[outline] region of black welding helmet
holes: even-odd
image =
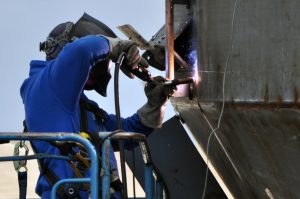
[[[89,35],[102,35],[114,38],[118,36],[106,25],[100,21],[85,13],[74,25],[72,22],[68,22],[60,24],[53,29],[48,36],[46,41],[40,44],[40,51],[44,51],[46,54],[46,59],[48,60],[55,59],[59,53],[66,44],[75,40],[82,37]],[[86,85],[85,89],[89,90],[93,89],[97,92],[103,96],[107,95],[106,93],[107,87],[111,77],[110,71],[109,69],[110,59],[106,59],[95,64],[92,68],[90,74],[90,78],[97,80],[92,87]]]

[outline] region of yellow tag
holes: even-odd
[[[90,135],[84,132],[80,132],[79,135],[91,141],[91,139]]]

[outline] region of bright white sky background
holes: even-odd
[[[115,27],[128,23],[132,25],[148,40],[159,30],[165,22],[165,4],[163,0],[76,0],[50,0],[46,1],[38,0],[2,0],[0,7],[0,58],[0,89],[1,93],[0,104],[0,132],[16,132],[22,131],[22,122],[24,118],[24,111],[22,101],[19,93],[19,89],[24,79],[28,76],[29,65],[30,59],[44,59],[44,53],[39,51],[39,42],[44,41],[48,34],[54,27],[60,23],[68,21],[76,22],[85,12],[105,23],[122,39],[126,39],[125,35]],[[131,80],[120,73],[120,90],[121,116],[129,116],[145,103],[146,99],[143,92],[143,83],[140,79]],[[98,102],[100,106],[110,113],[114,113],[113,80],[109,85],[107,99],[90,92],[89,96]],[[166,119],[173,116],[172,108],[169,103]],[[151,71],[152,75],[160,75],[165,76],[165,72]],[[114,65],[112,65],[112,72],[114,69]]]

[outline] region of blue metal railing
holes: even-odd
[[[152,199],[154,198],[159,199],[163,198],[165,189],[164,184],[160,181],[154,181],[157,174],[153,168],[151,158],[146,141],[145,137],[143,134],[118,131],[119,132],[103,132],[99,133],[99,136],[102,141],[102,169],[103,173],[102,180],[102,199],[110,199],[110,160],[109,156],[110,154],[111,140],[121,140],[134,141],[139,143],[142,152],[145,165],[145,189],[146,199]],[[99,199],[99,166],[97,154],[94,145],[88,140],[77,134],[71,133],[0,133],[0,140],[25,140],[32,141],[36,140],[45,141],[70,141],[77,142],[83,145],[87,151],[91,162],[91,174],[89,178],[71,178],[59,180],[53,187],[51,191],[51,198],[55,198],[57,189],[61,184],[68,183],[90,183],[90,195],[91,199]],[[52,158],[53,159],[70,160],[70,157],[66,156],[49,154],[34,154],[36,155],[18,156],[10,156],[0,157],[0,161],[14,161],[34,159]]]
[[[100,133],[99,135],[101,139],[122,140],[138,142],[143,156],[143,159],[145,167],[144,175],[145,177],[145,181],[144,183],[146,199],[154,199],[152,198],[159,199],[166,198],[167,196],[166,191],[167,193],[167,188],[161,177],[158,172],[155,168],[153,164],[149,149],[147,144],[145,135],[138,133],[129,132],[117,131],[119,132],[108,133],[110,132]],[[107,142],[108,146],[110,146],[110,142]],[[102,165],[106,163],[102,161]],[[101,166],[104,167],[104,165]]]
[[[53,187],[57,189],[58,185],[66,182],[83,183],[90,182],[91,186],[90,185],[91,197],[92,198],[98,199],[99,191],[99,181],[98,158],[94,147],[91,142],[77,134],[69,133],[0,133],[0,140],[27,140],[31,141],[35,140],[50,141],[72,141],[77,142],[83,145],[87,151],[91,161],[91,173],[90,178],[72,179],[64,179],[57,182]],[[16,157],[11,157],[10,161],[18,160],[23,156],[14,156]],[[51,155],[47,156],[45,154],[44,158],[51,158],[55,157],[59,158],[59,156],[55,156]],[[55,198],[55,193],[56,189],[52,189],[52,198]],[[3,160],[0,156],[0,161],[7,160],[5,156]],[[24,156],[24,160],[26,159]]]

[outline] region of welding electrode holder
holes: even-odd
[[[164,86],[169,86],[176,87],[178,85],[184,84],[188,84],[188,91],[189,99],[192,100],[193,98],[194,86],[194,82],[193,78],[189,77],[185,78],[169,80],[163,83]]]
[[[188,84],[188,95],[190,100],[194,99],[193,98],[194,86],[194,82],[193,78],[189,77],[185,78],[177,79],[169,80],[168,80],[162,84],[165,86],[170,87],[176,87],[177,85]]]
[[[178,85],[184,84],[188,84],[189,94],[189,99],[192,100],[193,98],[194,86],[194,82],[193,78],[189,77],[185,78],[177,79],[170,80],[166,80],[163,84],[165,86],[170,87],[174,87],[174,88]],[[129,70],[130,72],[140,79],[149,83],[155,83],[152,79],[150,72],[146,69],[139,66],[137,68]]]

